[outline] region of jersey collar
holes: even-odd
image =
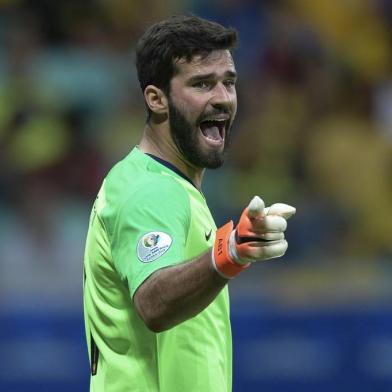
[[[193,186],[197,189],[197,188],[190,178],[188,177],[183,173],[175,166],[171,163],[158,157],[154,155],[149,153],[144,153],[156,161],[169,169],[173,171],[181,177],[187,181]]]

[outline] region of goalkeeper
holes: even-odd
[[[232,55],[238,36],[234,30],[194,16],[175,16],[151,26],[137,43],[136,54],[138,75],[148,114],[141,142],[123,160],[116,164],[104,180],[91,213],[84,260],[84,302],[85,324],[91,368],[90,391],[202,392],[229,392],[232,384],[232,350],[227,283],[256,262],[282,256],[288,248],[284,233],[288,218],[296,211],[293,207],[278,203],[267,208],[257,195],[244,210],[237,225],[230,222],[217,230],[201,190],[204,168],[215,169],[223,164],[232,124],[237,110],[236,83],[237,75]]]

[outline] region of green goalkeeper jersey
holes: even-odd
[[[232,357],[228,291],[226,286],[211,304],[196,316],[164,332],[156,333],[149,330],[140,318],[133,304],[132,298],[138,288],[151,274],[159,269],[192,260],[208,250],[213,244],[216,227],[203,195],[177,170],[168,163],[143,153],[135,147],[127,157],[114,166],[104,181],[93,207],[89,223],[84,262],[84,303],[85,325],[91,368],[90,391],[119,392],[137,391],[146,392],[231,392]]]

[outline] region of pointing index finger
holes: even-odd
[[[290,218],[290,217],[296,213],[296,208],[284,203],[276,203],[264,209],[266,215],[276,215],[281,216],[286,219]]]

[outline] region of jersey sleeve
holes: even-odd
[[[172,178],[161,176],[156,176],[157,178],[152,181],[150,186],[140,189],[129,197],[118,213],[112,244],[112,251],[115,267],[121,277],[127,281],[131,297],[135,294],[137,289],[151,274],[159,269],[181,263],[185,260],[185,247],[190,221],[190,202],[186,191],[177,181]]]

